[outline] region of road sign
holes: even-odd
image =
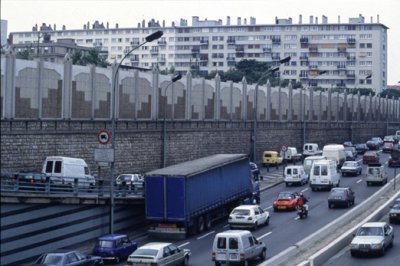
[[[100,144],[108,144],[111,139],[111,137],[110,133],[106,130],[102,130],[98,133],[97,138]]]
[[[285,152],[287,151],[287,146],[283,145],[281,149],[284,153]]]

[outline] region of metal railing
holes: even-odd
[[[49,177],[42,173],[19,173],[15,174],[1,174],[1,194],[5,193],[16,196],[24,194],[28,194],[33,197],[37,196],[44,197],[48,196],[51,197],[55,196],[72,197],[100,197],[109,198],[111,193],[111,185],[109,181],[97,180],[95,185],[90,186],[82,182],[78,183],[78,178],[74,178],[74,184],[55,184]],[[119,198],[129,198],[127,197],[143,198],[144,194],[143,186],[131,186],[123,182],[121,185],[115,184],[114,183],[113,190],[114,197]]]

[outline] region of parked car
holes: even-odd
[[[354,193],[351,188],[347,187],[340,187],[336,188],[332,188],[328,197],[328,207],[331,208],[339,206],[344,206],[349,207],[352,205],[354,205],[355,197]]]
[[[392,246],[394,238],[394,234],[393,229],[390,225],[385,222],[369,222],[362,225],[357,231],[350,245],[350,251],[352,256],[368,254],[369,253],[377,253],[383,256],[385,252],[388,247]]]
[[[387,153],[391,153],[391,152],[394,148],[394,144],[391,142],[384,142],[383,146],[382,147],[382,152]]]
[[[284,170],[284,182],[286,183],[286,187],[287,186],[295,184],[298,185],[302,185],[308,183],[309,177],[309,175],[305,172],[304,167],[303,165],[289,165],[291,166],[286,166]]]
[[[362,159],[362,163],[365,164],[375,163],[379,163],[379,159],[380,159],[379,155],[380,154],[375,151],[369,151],[365,152]]]
[[[258,205],[241,205],[232,210],[229,216],[228,221],[229,225],[231,229],[236,228],[250,228],[256,230],[258,226],[265,225],[269,225],[269,212],[264,210]]]
[[[389,222],[391,223],[395,223],[395,222],[399,223],[400,221],[400,198],[397,198],[394,203],[389,212]]]
[[[393,150],[392,151],[390,157],[388,161],[388,166],[391,167],[400,167],[400,150],[396,149],[395,149]]]
[[[282,163],[283,161],[283,157],[280,156],[278,152],[274,151],[264,151],[263,154],[263,166],[272,165],[278,165]]]
[[[364,143],[359,143],[361,144],[357,144],[356,143],[355,148],[358,154],[363,155],[365,152],[369,150],[368,146]]]
[[[373,139],[369,140],[366,143],[367,146],[369,150],[379,150],[380,147],[380,143],[376,140],[371,140]]]
[[[273,207],[274,211],[283,210],[295,210],[298,204],[298,200],[299,196],[298,192],[297,192],[283,191],[285,192],[280,192],[277,197],[274,201],[273,203]]]
[[[256,163],[252,162],[249,163],[250,167],[250,171],[251,169],[252,176],[254,180],[258,180],[259,178],[259,176],[260,172]]]
[[[126,266],[143,265],[155,265],[162,266],[166,265],[170,266],[183,265],[187,266],[189,263],[189,259],[191,255],[191,251],[188,249],[183,249],[179,247],[172,243],[156,242],[150,242],[140,247],[133,252],[128,258]]]
[[[354,147],[353,143],[350,141],[345,141],[343,144],[344,147]]]
[[[117,187],[121,189],[122,188],[125,186],[128,189],[143,189],[144,182],[144,178],[143,175],[139,174],[121,174],[119,175],[118,175],[115,182]]]
[[[341,169],[341,172],[342,176],[351,175],[361,175],[362,173],[362,166],[360,162],[356,161],[346,161],[343,165]]]
[[[267,256],[267,248],[264,242],[258,240],[252,235],[250,231],[244,230],[229,230],[224,232],[219,233],[214,237],[212,249],[212,260],[215,264],[215,266],[238,264],[241,265],[248,265],[250,261],[261,257],[261,260],[265,260]]]
[[[92,266],[104,265],[102,258],[98,256],[93,256],[84,254],[79,251],[72,250],[57,250],[57,251],[46,253],[40,256],[31,266],[45,265],[47,266],[51,265],[52,266],[64,266],[70,265],[79,266],[94,265]]]
[[[356,160],[356,158],[351,151],[345,151],[346,159],[346,161],[352,161]]]
[[[98,256],[102,257],[104,261],[111,260],[115,262],[115,263],[119,263],[121,259],[126,259],[133,252],[137,249],[137,242],[130,241],[129,237],[124,234],[111,234],[109,235],[105,235],[97,238],[95,245],[92,251],[92,254]]]

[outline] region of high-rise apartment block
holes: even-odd
[[[310,16],[306,22],[300,14],[298,23],[294,24],[291,18],[285,19],[275,19],[275,24],[257,24],[253,16],[249,20],[238,17],[235,24],[228,16],[225,23],[220,20],[201,20],[196,16],[192,17],[192,26],[184,19],[169,26],[154,20],[138,23],[137,27],[121,28],[117,25],[113,28],[97,21],[92,26],[88,23],[84,25],[83,29],[67,30],[64,25],[61,30],[54,27],[33,27],[32,31],[12,33],[12,42],[19,45],[37,42],[39,33],[51,34],[51,40],[73,38],[78,46],[95,47],[108,52],[109,63],[118,62],[134,47],[144,42],[144,38],[155,31],[160,30],[164,32],[163,37],[132,52],[121,64],[150,69],[157,65],[160,69],[175,69],[175,71],[185,73],[190,70],[194,75],[203,74],[213,71],[227,71],[242,59],[253,59],[267,63],[273,67],[281,59],[291,55],[291,62],[280,66],[279,76],[283,79],[300,81],[306,86],[318,86],[326,88],[370,88],[379,92],[387,87],[387,27],[379,22],[379,14],[375,23],[372,17],[368,23],[362,15],[350,19],[345,23],[341,22],[339,16],[336,23],[328,23],[328,19],[325,15],[318,21],[318,17]]]

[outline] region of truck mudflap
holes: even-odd
[[[158,226],[152,227],[149,228],[148,233],[150,237],[165,239],[185,239],[186,237],[187,232],[185,228],[180,228],[173,224],[159,224]]]

